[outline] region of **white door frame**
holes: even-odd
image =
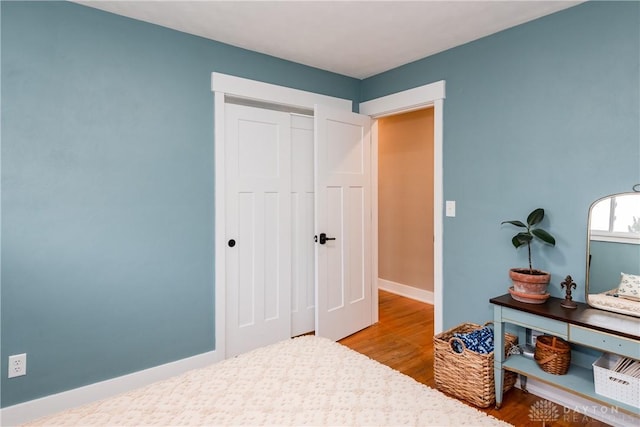
[[[372,127],[372,186],[373,203],[372,233],[374,280],[377,280],[378,264],[378,131],[378,123],[375,119],[396,114],[408,112],[432,106],[434,107],[434,235],[434,334],[442,333],[443,323],[443,211],[444,207],[443,198],[443,107],[445,96],[445,80],[436,82],[371,100],[360,104],[360,113],[371,116],[374,120]],[[376,301],[374,309],[374,319],[378,319],[377,306],[377,291],[373,295]]]
[[[226,227],[225,214],[225,155],[224,151],[225,133],[225,96],[231,96],[237,98],[302,109],[313,110],[315,104],[322,104],[341,110],[352,111],[352,101],[246,79],[214,72],[211,77],[211,87],[214,94],[214,147],[215,185],[214,237],[215,265],[214,269],[215,285],[215,353],[220,361],[226,357],[226,338],[225,329],[226,309],[225,305],[226,295],[226,289],[224,285],[226,276],[226,244],[225,233]]]
[[[225,97],[229,96],[297,108],[313,110],[315,104],[322,104],[335,108],[352,111],[352,101],[213,72],[211,78],[211,88],[214,94],[214,165],[215,169],[214,232],[215,264],[214,268],[215,286],[215,353],[220,360],[225,359],[225,321],[226,311],[225,307],[226,291],[224,284],[226,275],[225,262],[226,241],[225,237],[225,169],[224,165],[225,117],[224,111]],[[441,333],[443,324],[442,311],[443,255],[442,243],[443,229],[443,170],[442,163],[443,113],[443,104],[445,96],[445,81],[433,83],[368,101],[360,104],[360,113],[377,118],[427,107],[434,106],[434,309],[434,333]],[[378,259],[377,164],[378,143],[377,138],[377,120],[372,127],[372,203],[374,207],[372,214],[372,234],[373,276],[374,282],[372,290],[373,318],[374,323],[378,320],[378,300],[377,295]]]

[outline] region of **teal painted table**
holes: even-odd
[[[571,343],[605,352],[622,355],[640,360],[640,318],[594,309],[583,303],[578,303],[577,309],[566,309],[560,306],[562,299],[551,297],[543,304],[529,304],[515,301],[508,293],[490,300],[494,308],[494,318],[495,348],[504,348],[504,325],[507,323],[519,326],[520,343],[524,343],[524,330],[529,329],[562,338]],[[607,406],[613,406],[637,416],[640,415],[639,409],[595,393],[593,371],[590,364],[599,357],[595,356],[585,364],[583,359],[580,364],[572,362],[568,373],[564,375],[553,375],[542,370],[535,361],[519,355],[512,355],[506,359],[501,352],[494,352],[494,372],[496,396],[496,408],[500,408],[502,402],[503,378],[504,370],[516,372],[525,377],[530,377]]]

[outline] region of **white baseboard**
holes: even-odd
[[[29,401],[0,409],[0,426],[15,426],[42,417],[85,404],[129,391],[182,373],[194,369],[205,367],[223,359],[214,351],[205,353],[111,379]]]
[[[527,390],[532,394],[552,402],[579,413],[580,415],[570,414],[560,411],[560,419],[569,423],[577,425],[586,424],[589,420],[589,418],[598,420],[617,427],[627,427],[640,425],[640,417],[636,417],[620,410],[606,406],[601,405],[593,401],[533,379],[528,379],[527,384]],[[520,388],[519,379],[515,386]]]
[[[412,299],[434,305],[434,292],[425,290],[383,279],[378,278],[378,289],[382,290]]]

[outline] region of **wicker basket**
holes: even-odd
[[[494,366],[494,353],[482,354],[466,349],[462,341],[454,337],[454,333],[468,333],[483,327],[472,323],[465,323],[434,336],[434,375],[437,389],[473,404],[482,408],[490,407],[495,401]],[[517,373],[505,371],[503,391],[509,390],[516,383]],[[513,346],[517,344],[517,336],[505,333],[505,356]],[[456,353],[452,348],[452,343],[456,339],[463,348],[462,353]]]
[[[567,374],[571,360],[571,350],[569,344],[560,338],[547,335],[537,336],[535,354],[535,359],[540,368],[546,372],[557,375],[562,375]]]

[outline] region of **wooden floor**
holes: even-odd
[[[339,342],[375,360],[410,376],[419,382],[435,388],[433,369],[433,306],[379,290],[379,323],[344,339]],[[483,411],[516,426],[542,426],[542,421],[532,421],[529,417],[531,407],[534,403],[544,400],[534,395],[525,393],[515,388],[505,394],[501,409],[497,410],[492,406]],[[606,424],[573,411],[566,413],[559,406],[560,417],[557,421],[547,422],[546,426],[562,427],[571,426],[608,426]]]

